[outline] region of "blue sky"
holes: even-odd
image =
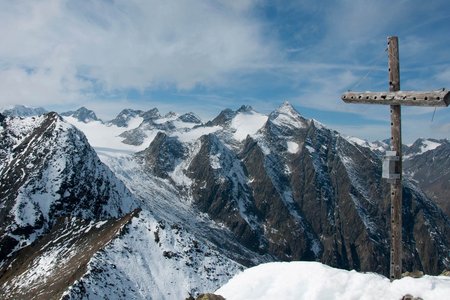
[[[339,96],[347,90],[378,91],[387,90],[387,72],[386,37],[392,35],[399,35],[401,79],[401,90],[432,90],[450,86],[450,6],[447,1],[389,0],[316,1],[248,0],[235,1],[215,0],[208,1],[102,0],[65,0],[19,1],[0,0],[0,106],[23,104],[61,111],[78,108],[83,105],[94,110],[101,118],[110,119],[125,107],[145,109],[156,107],[163,113],[172,110],[180,113],[194,111],[207,121],[225,108],[237,109],[242,104],[252,105],[258,112],[267,113],[288,100],[304,117],[313,118],[343,133],[371,140],[389,138],[389,108],[385,106],[343,104]],[[450,138],[450,108],[437,108],[433,121],[434,108],[403,108],[403,140],[408,143],[420,137]]]

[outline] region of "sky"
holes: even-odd
[[[399,36],[401,90],[435,90],[450,87],[450,6],[446,0],[374,0],[301,0],[297,1],[279,0],[180,0],[176,1],[138,0],[56,0],[24,1],[0,0],[0,108],[16,104],[42,107],[61,112],[85,106],[105,120],[111,119],[124,108],[150,109],[156,106],[162,113],[172,111],[182,113],[193,111],[207,121],[226,108],[236,109],[245,104],[262,113],[269,113],[287,100],[305,117],[313,118],[346,135],[356,136],[371,141],[390,137],[389,106],[346,104],[339,99],[345,91],[384,91],[388,89],[386,38],[393,35]],[[450,138],[450,108],[403,107],[402,112],[403,141],[409,144],[419,137]]]

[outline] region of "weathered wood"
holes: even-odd
[[[348,92],[343,94],[341,98],[345,103],[372,104],[397,105],[418,106],[440,106],[445,107],[450,104],[450,91],[446,90],[441,90],[437,91],[428,92],[424,91],[402,91],[380,92]]]
[[[401,123],[401,106],[397,104],[390,107],[391,119],[391,150],[395,152],[399,158],[395,163],[395,173],[399,174],[399,178],[394,180],[391,184],[391,228],[390,271],[390,279],[392,280],[401,278],[402,270],[402,221],[401,217],[402,207],[402,154]],[[399,55],[398,38],[396,37],[388,37],[388,50],[389,84],[389,91],[394,93],[400,90]]]
[[[395,163],[395,173],[388,176],[388,180],[391,184],[391,240],[390,263],[390,275],[391,281],[395,279],[400,279],[402,272],[402,179],[401,122],[401,105],[418,106],[448,106],[450,103],[450,92],[443,89],[438,91],[422,92],[400,91],[399,55],[398,37],[388,37],[388,55],[389,77],[389,92],[347,92],[340,97],[345,103],[372,104],[379,104],[390,105],[391,119],[391,149],[399,159]]]
[[[389,92],[395,92],[400,91],[400,73],[399,60],[399,56],[398,37],[392,36],[387,38],[388,50],[388,68],[389,74]]]
[[[390,271],[390,279],[392,280],[401,278],[402,270],[402,214],[401,216],[402,208],[402,153],[401,144],[402,146],[401,137],[401,105],[391,105],[391,150],[395,152],[399,158],[399,160],[395,162],[395,173],[400,175],[399,177],[391,182],[391,228]]]

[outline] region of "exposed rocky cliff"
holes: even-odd
[[[236,139],[236,129],[231,125],[235,117],[250,112],[225,110],[214,120],[206,124],[208,128],[218,127],[222,128],[199,138],[185,147],[195,148],[186,159],[186,175],[192,180],[189,188],[197,208],[207,213],[215,220],[226,225],[246,247],[275,257],[282,260],[316,260],[342,268],[388,273],[389,259],[389,187],[381,178],[381,162],[379,156],[368,148],[350,142],[334,131],[323,126],[316,121],[303,119],[289,104],[284,104],[270,115],[264,126],[256,133],[241,141]],[[436,274],[449,267],[449,260],[445,254],[449,249],[449,219],[411,182],[405,179],[404,188],[404,230],[405,270],[422,269],[428,273]],[[163,153],[177,153],[181,146],[166,147]],[[147,160],[148,164],[158,166],[155,162]],[[424,244],[432,247],[417,247]]]
[[[38,117],[24,119],[16,118],[7,118],[3,120],[0,133],[0,197],[1,201],[0,212],[0,251],[2,260],[17,250],[33,242],[36,238],[50,229],[57,218],[65,216],[90,220],[111,217],[117,217],[128,212],[135,206],[132,194],[99,159],[95,152],[89,145],[84,135],[74,127],[66,123],[54,112]]]
[[[429,198],[431,198],[450,218],[450,198],[449,194],[450,184],[450,142],[447,140],[429,140],[419,139],[412,145],[407,153],[408,156],[404,161],[405,174],[420,186]]]

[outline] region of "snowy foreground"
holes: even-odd
[[[256,299],[260,300],[265,299],[293,299],[297,300],[302,299],[378,299],[400,299],[407,294],[425,299],[449,299],[450,291],[450,277],[438,276],[425,276],[419,279],[409,277],[391,282],[387,278],[377,274],[369,273],[361,273],[337,269],[315,262],[300,262],[282,263],[278,262],[263,264],[246,270],[236,275],[225,285],[214,293],[222,296],[229,300],[243,299],[247,300]]]

